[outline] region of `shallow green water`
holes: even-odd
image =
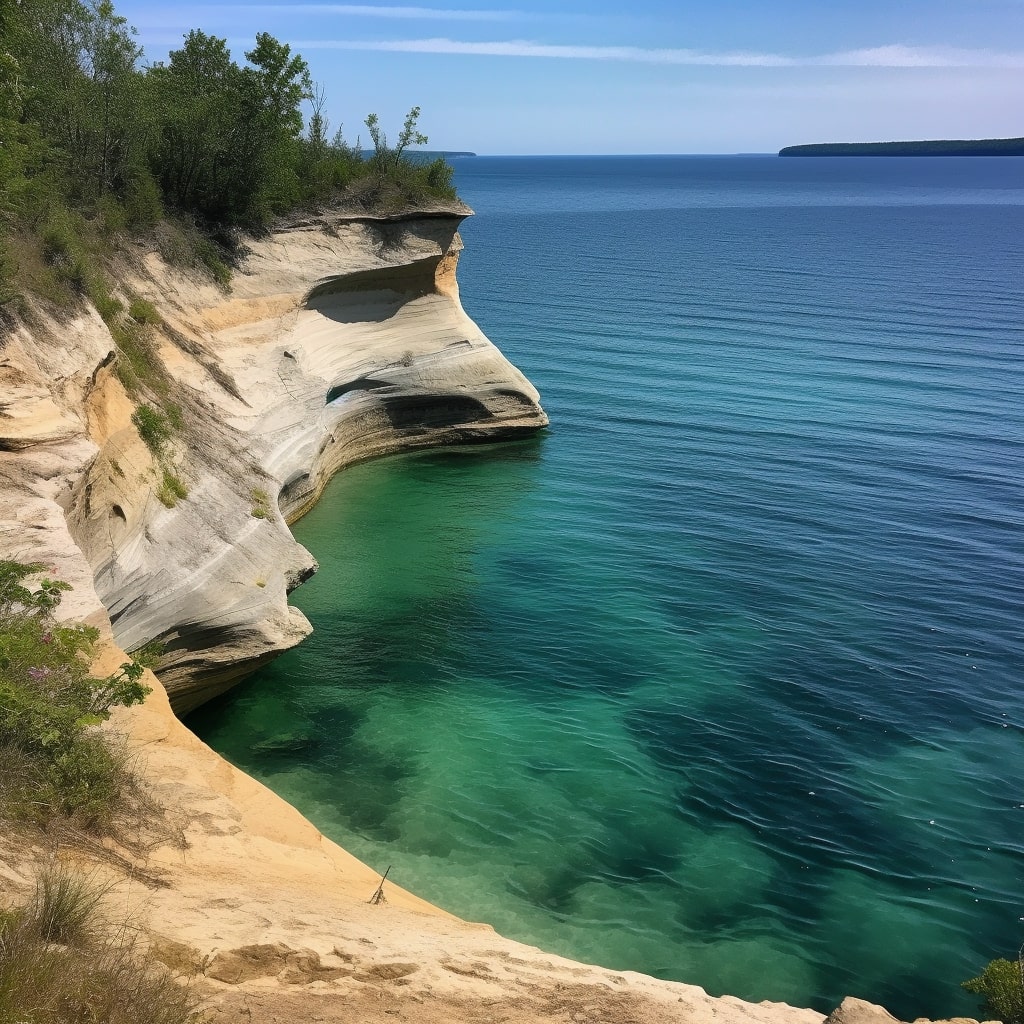
[[[467,225],[461,280],[465,306],[539,387],[555,428],[537,440],[512,446],[395,458],[345,471],[294,532],[323,566],[293,597],[317,628],[311,639],[190,721],[204,739],[301,808],[327,834],[404,885],[465,917],[573,957],[699,983],[714,992],[830,1007],[848,992],[882,1002],[904,1019],[977,1011],[956,983],[1023,940],[1024,793],[1021,789],[1024,574],[1024,405],[1019,400],[1022,163],[844,162],[671,159],[536,161],[493,158],[460,165],[463,192],[481,215]]]

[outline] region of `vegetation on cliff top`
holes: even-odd
[[[413,108],[394,146],[390,147],[373,114],[366,120],[375,148],[369,156],[329,129],[324,92],[315,87],[304,59],[267,33],[260,33],[241,64],[234,60],[225,40],[193,29],[165,61],[144,68],[134,33],[109,0],[0,0],[0,309],[27,292],[64,305],[78,293],[97,299],[96,264],[115,251],[123,235],[149,233],[166,255],[189,260],[225,281],[239,231],[261,231],[283,214],[342,201],[361,209],[380,210],[455,198],[451,167],[441,158],[426,163],[406,159],[405,147],[427,141],[417,130],[418,108]]]
[[[988,964],[979,976],[961,983],[965,990],[983,997],[983,1013],[990,1018],[1000,1020],[1007,1024],[1024,1024],[1024,948],[1016,960],[996,959]]]

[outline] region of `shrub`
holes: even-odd
[[[110,323],[123,311],[124,307],[122,303],[111,295],[104,281],[98,277],[94,276],[86,281],[86,289],[91,300],[98,313],[106,323]]]
[[[213,242],[202,236],[196,236],[194,243],[194,251],[200,262],[210,273],[218,285],[225,289],[229,287],[232,273],[230,268],[223,258],[222,250]]]
[[[47,224],[42,233],[41,239],[44,258],[52,265],[71,262],[77,258],[81,251],[81,241],[66,218],[53,218]]]
[[[152,303],[143,299],[135,299],[130,304],[128,312],[131,319],[140,324],[147,325],[159,325],[162,321],[160,315]]]
[[[1024,962],[996,959],[987,964],[980,976],[961,983],[965,990],[983,997],[983,1013],[1008,1024],[1024,1024]]]
[[[119,378],[130,393],[135,394],[143,385],[161,397],[168,392],[168,383],[166,373],[155,355],[145,327],[130,318],[128,321],[120,320],[108,324],[111,335],[117,346],[119,354],[116,367]]]
[[[153,639],[130,652],[133,660],[145,668],[155,669],[165,654],[166,646],[162,641]]]
[[[159,187],[149,170],[141,170],[127,184],[124,204],[128,226],[146,229],[154,227],[162,218],[164,214]]]
[[[20,297],[15,283],[18,269],[18,262],[9,245],[4,239],[0,238],[0,313],[4,312],[3,307],[15,304]]]
[[[99,198],[96,204],[95,228],[104,239],[109,240],[124,232],[127,227],[127,213],[124,206],[111,195],[106,195]]]
[[[87,670],[100,632],[92,627],[55,621],[54,612],[69,585],[45,577],[31,586],[27,583],[44,570],[42,565],[0,560],[0,764],[7,784],[0,796],[0,812],[17,819],[44,822],[55,816],[65,817],[88,831],[97,830],[116,813],[129,784],[124,756],[91,727],[109,719],[112,708],[140,703],[149,691],[141,682],[143,667],[131,661],[107,678],[92,678]]]
[[[427,165],[424,177],[428,191],[436,197],[455,201],[457,194],[453,183],[454,167],[446,161],[443,157],[439,157]]]

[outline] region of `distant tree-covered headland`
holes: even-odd
[[[367,152],[330,129],[325,92],[313,83],[306,60],[271,35],[260,32],[241,62],[234,59],[225,40],[193,29],[166,61],[143,67],[134,31],[109,0],[0,0],[0,311],[22,291],[59,301],[67,290],[89,293],[91,268],[127,233],[177,234],[173,249],[191,251],[216,274],[226,274],[232,239],[237,231],[261,231],[282,215],[338,201],[359,209],[391,210],[455,197],[451,167],[441,156],[409,160],[407,150],[428,143],[418,129],[419,107],[413,107],[396,138],[390,142],[373,114],[364,122],[374,149]]]
[[[786,147],[779,151],[779,156],[1015,156],[1024,155],[1024,137],[1009,139],[904,141],[868,143],[830,143],[801,145]]]

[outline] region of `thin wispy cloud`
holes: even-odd
[[[504,21],[529,17],[523,12],[512,10],[490,10],[424,7],[420,6],[380,6],[365,4],[320,4],[316,3],[276,4],[257,4],[235,5],[217,4],[210,7],[219,11],[276,12],[313,15],[320,14],[407,20],[492,21]]]
[[[711,52],[692,49],[653,48],[623,46],[552,45],[519,40],[483,42],[463,41],[444,38],[394,40],[314,40],[294,42],[298,49],[328,49],[509,57],[632,62],[659,64],[730,67],[868,67],[893,68],[1024,68],[1024,52],[998,52],[989,50],[946,47],[913,47],[897,44],[803,57],[764,52],[734,51]]]

